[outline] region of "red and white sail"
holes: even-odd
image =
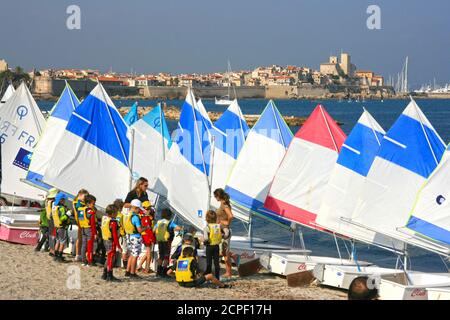
[[[265,202],[264,207],[287,219],[315,229],[323,230],[315,224],[316,216],[320,208],[325,189],[338,156],[341,146],[346,138],[345,134],[334,120],[326,111],[322,105],[318,105],[307,120],[294,137],[276,174]]]

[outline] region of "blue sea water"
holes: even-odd
[[[382,102],[378,100],[368,100],[363,103],[332,100],[276,100],[275,103],[280,111],[285,116],[307,117],[319,102],[323,105],[335,120],[341,122],[343,131],[348,135],[362,113],[364,107],[370,112],[383,128],[387,131],[408,104],[409,100],[386,100]],[[418,99],[416,101],[439,134],[446,143],[450,142],[450,99],[422,100]],[[322,255],[338,257],[336,246],[332,236],[304,228],[303,230],[306,247],[316,255]],[[438,272],[447,272],[448,270],[437,255],[418,248],[410,248],[411,264],[414,270]],[[266,221],[256,218],[254,226],[254,236],[280,243],[291,244],[292,234],[287,230]],[[357,243],[357,253],[358,259],[372,262],[384,267],[394,267],[397,257],[393,254],[375,247]],[[260,99],[242,100],[239,103],[244,114],[261,114],[268,101]],[[215,105],[213,100],[202,100],[208,111],[224,111],[226,107]],[[247,232],[243,225],[235,220],[232,231],[236,234],[243,234]],[[135,100],[114,101],[117,107],[130,107]],[[154,100],[138,100],[140,106],[152,106],[160,101]],[[50,110],[54,102],[40,101],[39,106],[44,110]],[[183,104],[183,100],[166,100],[167,105],[173,105],[179,107]],[[339,240],[339,245],[342,256],[347,256],[347,250],[343,241]],[[173,131],[176,127],[176,121],[168,121],[169,129]],[[290,127],[294,134],[299,127]],[[294,240],[299,243],[298,237]]]

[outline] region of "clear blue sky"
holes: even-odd
[[[176,73],[222,71],[227,68],[227,59],[230,58],[233,69],[250,69],[256,66],[274,64],[308,66],[316,68],[332,53],[337,54],[342,50],[351,53],[353,62],[361,69],[373,69],[386,77],[400,70],[406,55],[410,56],[410,83],[414,86],[436,79],[438,83],[450,82],[450,0],[371,0],[228,0],[224,1],[202,0],[78,0],[2,0],[0,7],[0,58],[6,58],[12,67],[18,65],[27,68],[61,68],[66,67],[89,68],[127,72],[132,68],[139,73],[149,73],[163,71]],[[74,3],[81,7],[82,29],[73,31],[66,28],[66,7]],[[382,30],[368,30],[366,26],[367,15],[366,10],[369,4],[378,4],[381,8]]]

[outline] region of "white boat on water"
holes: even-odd
[[[218,105],[224,105],[228,106],[232,104],[234,100],[231,100],[229,96],[230,95],[226,95],[219,98],[220,99],[215,98],[215,104]]]

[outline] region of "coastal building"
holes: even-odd
[[[356,66],[351,63],[351,56],[347,53],[342,53],[340,59],[340,63],[337,56],[330,56],[328,62],[320,64],[320,71],[322,74],[334,76],[347,77],[353,77],[354,71],[356,70]]]
[[[8,62],[7,64],[6,60],[2,59],[0,59],[0,72],[4,72],[4,71],[8,70]]]
[[[355,73],[355,77],[359,79],[359,81],[360,85],[365,86],[384,86],[384,79],[383,77],[379,75],[374,75],[376,74],[372,71],[366,70],[357,70]]]

